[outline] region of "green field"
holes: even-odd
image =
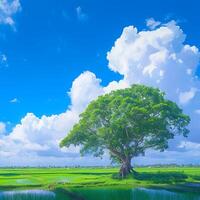
[[[118,170],[117,168],[37,168],[15,169],[0,169],[0,190],[11,189],[41,188],[52,189],[61,188],[66,189],[70,189],[84,187],[127,187],[159,187],[171,189],[190,190],[199,192],[200,176],[200,168],[195,168],[181,167],[179,168],[138,168],[136,169],[138,173],[135,177],[131,176],[126,179],[121,180],[114,178],[113,174],[117,174]]]

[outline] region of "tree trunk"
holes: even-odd
[[[120,172],[119,173],[121,178],[125,178],[126,176],[132,172],[134,172],[134,171],[131,165],[131,159],[125,159],[124,161],[123,159],[122,165],[120,169]]]

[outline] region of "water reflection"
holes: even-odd
[[[49,191],[37,190],[21,191],[17,191],[1,192],[0,195],[0,200],[81,200],[135,200],[200,200],[200,195],[196,194],[188,193],[179,193],[171,192],[163,190],[157,190],[138,188],[140,189],[79,189],[75,190],[73,194],[68,192],[56,192],[56,193]]]
[[[0,200],[55,200],[56,198],[56,197],[55,193],[49,191],[37,190],[28,190],[26,191],[15,191],[1,192],[0,195]]]
[[[200,195],[196,194],[186,193],[179,193],[171,192],[164,190],[159,190],[143,189],[139,188],[141,189],[132,189],[126,190],[118,189],[103,189],[93,190],[95,189],[88,190],[84,190],[76,191],[76,193],[83,197],[84,197],[85,200],[200,200]]]
[[[159,190],[141,189],[136,189],[132,191],[133,197],[132,199],[137,200],[141,199],[144,200],[200,200],[200,195],[189,193],[179,193],[171,192],[164,190]]]

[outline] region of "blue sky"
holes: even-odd
[[[121,1],[117,0],[105,1],[93,1],[89,0],[77,1],[54,0],[32,1],[20,0],[22,10],[14,16],[16,32],[6,25],[1,25],[0,30],[2,37],[0,37],[0,52],[7,56],[7,63],[8,67],[1,66],[1,72],[0,87],[1,93],[0,104],[1,108],[0,117],[0,121],[9,121],[15,124],[28,112],[33,112],[37,115],[59,113],[65,110],[69,102],[69,99],[66,93],[70,88],[73,80],[84,70],[90,70],[103,80],[103,85],[105,85],[110,81],[121,77],[107,69],[107,65],[106,54],[112,46],[115,39],[119,37],[123,28],[128,25],[134,24],[139,29],[146,29],[145,22],[147,18],[153,17],[157,20],[166,21],[173,19],[178,21],[184,31],[187,35],[187,41],[198,46],[200,28],[198,15],[193,15],[198,12],[198,5],[197,1],[170,1],[163,3],[159,0],[155,1]],[[87,17],[84,19],[78,19],[76,8],[80,7],[82,13]],[[14,105],[8,102],[13,98],[17,98],[20,102]]]
[[[118,62],[124,64],[126,56],[123,60],[114,59],[115,52],[107,59],[107,52],[111,52],[111,48],[114,47],[114,43],[120,36],[124,28],[133,25],[140,31],[152,31],[161,27],[173,20],[180,28],[187,37],[182,43],[198,48],[200,44],[199,36],[200,30],[199,22],[200,16],[198,15],[200,3],[195,0],[169,0],[164,2],[160,0],[143,1],[127,0],[94,0],[68,0],[41,0],[28,1],[26,0],[0,0],[0,89],[1,93],[0,98],[0,121],[2,124],[3,142],[7,141],[4,136],[10,135],[24,141],[24,130],[25,124],[36,120],[38,124],[51,124],[40,133],[39,129],[35,130],[30,129],[35,125],[27,126],[26,131],[32,134],[43,134],[48,138],[48,132],[53,132],[54,128],[49,131],[49,126],[52,127],[56,120],[70,107],[79,107],[77,112],[81,112],[85,105],[79,105],[79,100],[93,90],[95,95],[91,94],[92,98],[87,103],[98,95],[102,94],[104,89],[99,87],[106,87],[111,81],[120,81],[127,74],[117,66],[113,66]],[[197,93],[199,84],[192,84],[190,88],[185,87],[185,90],[180,91],[180,97],[185,111],[188,113],[200,112],[200,106],[187,106],[185,103],[194,97],[195,104],[199,99],[192,94]],[[85,85],[75,81],[83,71],[92,71],[93,75],[88,72],[85,76],[90,78],[93,87],[81,93],[85,86]],[[38,146],[37,139],[34,139],[34,148],[38,150],[36,156],[34,164],[38,164],[37,156],[45,157],[47,152]],[[195,64],[189,62],[194,68],[195,74],[198,74],[198,68],[199,62],[196,56],[187,58],[193,60]],[[195,142],[199,137],[195,134],[200,128],[192,125],[193,134],[188,142]],[[49,153],[54,163],[54,155],[58,155],[58,149],[49,145],[52,147]],[[147,84],[154,85],[152,82],[141,77],[141,82]],[[82,88],[78,88],[74,95],[72,83],[74,83],[74,88],[80,85]],[[153,20],[153,27],[147,25],[149,19]],[[74,122],[76,117],[67,116],[66,118]],[[132,77],[129,77],[126,84],[133,83]],[[168,96],[176,101],[174,92]],[[63,163],[66,158],[62,160],[56,161],[58,165]],[[200,143],[193,144],[193,146],[200,149]],[[175,24],[172,29],[175,34],[182,34],[175,31]],[[59,122],[59,126],[64,126],[65,121]],[[57,119],[47,118],[55,114]],[[169,89],[162,85],[157,86],[167,90]],[[99,86],[99,81],[96,77],[101,79],[101,86]],[[84,74],[80,79],[85,80]],[[62,130],[67,130],[71,128],[66,127]],[[17,155],[15,155],[13,160],[17,159]],[[72,95],[67,95],[70,90]],[[180,76],[177,72],[177,80]],[[25,161],[27,155],[23,155]],[[14,164],[9,161],[8,165]],[[44,122],[42,116],[46,117]],[[74,152],[73,148],[69,154]],[[42,147],[46,146],[43,142]],[[9,12],[5,10],[10,8]],[[12,161],[13,157],[9,155]],[[128,46],[124,51],[127,51]]]

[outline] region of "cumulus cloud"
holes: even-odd
[[[147,20],[146,18],[146,23],[147,27],[148,27],[152,30],[159,26],[160,24],[161,26],[161,22],[159,21],[157,21],[153,18],[148,18]]]
[[[124,76],[122,81],[129,85],[136,83],[140,83],[152,86],[157,87],[166,92],[167,96],[171,99],[183,104],[193,99],[197,92],[196,88],[199,83],[195,78],[195,74],[199,61],[200,55],[197,47],[184,44],[186,36],[178,25],[173,21],[172,21],[152,31],[138,31],[136,27],[131,26],[125,27],[120,37],[116,40],[114,45],[107,55],[107,58],[109,62],[109,68],[113,71],[119,73]]]
[[[59,143],[61,139],[63,139],[77,121],[78,123],[79,115],[88,104],[88,103],[96,98],[103,93],[103,89],[100,85],[101,80],[96,78],[95,74],[90,72],[86,71],[74,80],[69,95],[71,98],[71,105],[67,111],[63,113],[58,115],[46,116],[45,115],[39,118],[32,113],[28,113],[25,117],[21,119],[21,122],[14,127],[11,133],[0,138],[0,155],[4,158],[0,158],[0,159],[4,159],[5,156],[10,159],[14,157],[15,159],[20,156],[22,158],[27,156],[27,160],[23,161],[28,165],[30,161],[28,158],[33,156],[39,160],[42,158],[45,160],[45,157],[56,157],[57,161],[72,157],[76,157],[80,158],[77,148],[63,149],[59,149]],[[5,161],[4,164],[10,165],[10,162]],[[54,164],[52,161],[52,163],[46,162],[49,164]],[[44,162],[43,165],[47,165]]]
[[[96,98],[104,93],[103,88],[100,84],[101,82],[101,80],[95,77],[97,76],[91,72],[87,71],[83,73],[77,78],[73,81],[72,87],[69,93],[69,94],[71,98],[71,109],[72,109],[79,113],[83,111],[88,104],[90,102]]]
[[[196,76],[196,72],[199,64],[200,54],[197,47],[185,43],[186,37],[181,28],[173,21],[162,25],[157,29],[149,31],[138,31],[136,27],[131,26],[125,27],[120,37],[116,40],[114,45],[107,55],[107,58],[109,62],[109,68],[113,71],[121,74],[124,78],[118,82],[118,85],[125,84],[130,85],[135,83],[139,83],[160,88],[161,90],[165,91],[167,97],[171,100],[176,101],[191,118],[190,130],[191,132],[189,136],[187,146],[198,146],[200,139],[198,134],[200,130],[199,121],[200,121],[200,117],[194,114],[198,114],[200,105],[199,100],[200,96],[199,91],[200,82]],[[165,155],[167,161],[178,161],[183,163],[186,162],[192,162],[191,156],[193,151],[189,151],[187,147],[184,159],[181,152],[184,148],[180,148],[180,138],[171,145],[171,150],[166,153],[162,154],[163,157]],[[152,161],[152,157],[157,155],[156,162],[162,162],[161,153],[155,153],[153,154],[147,154],[146,159]],[[173,159],[166,155],[175,155]],[[117,87],[117,83],[115,81],[115,87]],[[199,154],[196,149],[196,154],[199,155]],[[193,142],[197,142],[197,145]]]
[[[71,99],[71,104],[65,112],[57,115],[37,117],[33,113],[29,113],[15,126],[10,134],[6,136],[4,135],[0,137],[0,161],[7,163],[7,165],[13,165],[14,160],[20,156],[22,161],[21,164],[27,162],[31,165],[41,164],[42,160],[46,165],[52,164],[59,165],[76,163],[81,164],[88,163],[93,164],[108,163],[108,157],[103,162],[91,159],[89,163],[90,158],[80,158],[77,148],[65,149],[59,149],[58,145],[60,140],[64,137],[79,119],[79,115],[91,101],[97,98],[98,96],[120,88],[126,88],[135,83],[145,84],[151,86],[158,87],[166,93],[167,98],[175,101],[182,107],[185,112],[191,116],[192,121],[190,127],[191,133],[187,143],[179,143],[180,139],[172,144],[173,147],[166,152],[161,154],[153,151],[148,151],[146,158],[136,158],[137,163],[144,162],[171,162],[176,161],[182,163],[191,161],[191,146],[196,146],[196,155],[199,155],[198,151],[200,139],[198,135],[200,128],[199,122],[200,118],[199,111],[200,106],[199,100],[200,96],[199,91],[199,82],[196,76],[196,71],[199,64],[200,55],[197,47],[189,45],[185,42],[186,36],[178,25],[173,21],[160,25],[160,27],[145,31],[138,31],[136,27],[131,26],[125,27],[121,35],[115,42],[113,46],[107,55],[108,65],[111,70],[122,75],[124,77],[119,81],[112,80],[107,86],[103,87],[100,79],[98,79],[94,73],[87,71],[83,73],[73,81],[72,86],[68,94]],[[184,150],[184,156],[181,154]],[[19,164],[16,160],[15,164]]]
[[[11,157],[13,154],[18,155],[34,154],[38,154],[46,152],[46,154],[55,154],[56,150],[58,153],[58,144],[60,139],[64,137],[71,127],[77,120],[78,116],[70,111],[66,111],[68,112],[58,115],[53,115],[48,117],[43,115],[41,118],[36,117],[33,113],[29,113],[22,119],[20,124],[16,125],[11,133],[7,136],[5,136],[0,139],[1,147],[2,148],[1,152],[7,152],[7,157],[10,153]],[[12,146],[12,149],[9,147]],[[67,126],[65,125],[67,122]]]
[[[15,14],[21,10],[21,5],[19,0],[11,0],[13,1],[7,0],[1,0],[0,5],[0,24],[5,24],[9,25],[13,27],[15,24],[14,18],[13,18]]]

